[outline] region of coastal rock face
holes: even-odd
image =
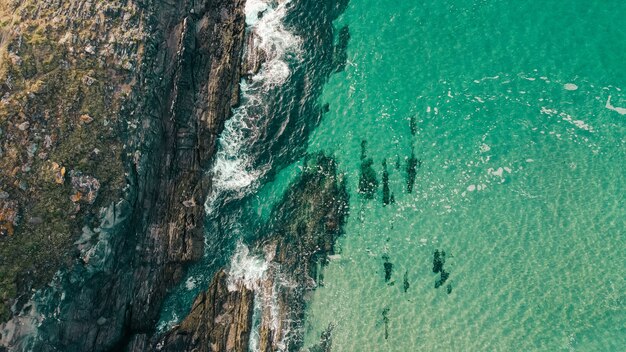
[[[96,226],[98,209],[120,198],[125,181],[123,160],[125,152],[123,135],[128,119],[120,111],[123,102],[131,98],[132,90],[136,85],[134,69],[125,69],[125,65],[135,67],[140,59],[146,29],[138,3],[118,0],[89,2],[83,1],[23,1],[0,1],[0,193],[10,200],[12,210],[0,216],[0,231],[11,235],[0,238],[0,321],[4,321],[21,306],[31,292],[49,282],[60,267],[71,264],[71,250],[76,236],[84,225]],[[71,199],[74,193],[65,169],[84,172],[99,180],[104,196],[77,206]],[[2,220],[16,211],[20,214],[18,221]]]
[[[199,352],[218,351],[248,351],[252,317],[253,318],[254,292],[243,285],[239,285],[237,289],[231,292],[228,288],[227,272],[220,271],[215,276],[208,291],[199,295],[196,299],[189,314],[177,327],[170,331],[155,348],[162,351],[195,351]]]
[[[266,236],[258,239],[252,248],[253,255],[263,255],[267,268],[262,278],[254,279],[221,270],[215,276],[207,292],[198,296],[189,315],[177,326],[160,338],[154,345],[164,351],[192,350],[197,351],[246,351],[251,332],[259,335],[255,345],[260,351],[297,350],[301,347],[301,325],[304,313],[305,293],[316,287],[320,269],[328,260],[328,256],[334,254],[334,247],[348,212],[348,195],[346,191],[343,175],[338,174],[334,160],[324,155],[317,155],[308,164],[300,178],[294,182],[270,216],[271,222],[266,225]],[[251,307],[256,300],[259,322],[255,325]]]
[[[38,179],[24,184],[2,171],[2,190],[30,215],[27,194],[51,202],[57,198],[63,200],[51,212],[56,218],[46,216],[32,224],[60,221],[66,240],[53,257],[67,258],[53,263],[49,274],[40,280],[40,285],[50,280],[54,272],[66,264],[49,286],[18,305],[14,304],[15,289],[3,291],[3,301],[13,305],[13,318],[0,327],[0,345],[12,350],[71,351],[143,350],[155,326],[162,301],[169,288],[181,278],[185,264],[199,258],[203,252],[203,202],[212,183],[205,173],[214,155],[217,137],[237,100],[245,28],[244,0],[218,0],[169,2],[146,0],[126,2],[23,2],[29,6],[14,5],[21,16],[41,24],[43,37],[52,27],[59,38],[51,39],[49,53],[56,53],[57,45],[65,46],[68,54],[55,62],[61,69],[39,66],[43,58],[21,55],[17,44],[4,45],[8,34],[17,41],[29,28],[21,28],[17,19],[11,33],[2,31],[2,54],[13,59],[3,74],[2,147],[4,152],[3,165],[32,159],[30,171],[40,166],[49,181],[40,189],[35,186]],[[91,64],[95,69],[69,72],[85,104],[101,103],[92,109],[77,107],[68,92],[73,89],[62,68]],[[24,80],[41,76],[44,82],[34,88],[9,86],[13,66],[20,66]],[[4,211],[2,226],[12,230],[18,225],[15,237],[28,235],[28,229]],[[56,103],[61,110],[67,101],[74,123],[52,108]],[[32,56],[42,55],[44,48],[34,47],[39,39],[31,37]],[[75,240],[80,252],[73,261],[67,253]],[[67,152],[68,158],[54,158],[47,148]],[[40,142],[20,156],[18,148],[32,144],[31,140]],[[100,139],[106,126],[110,126],[112,140]],[[48,137],[46,126],[51,124],[61,131]],[[61,140],[63,130],[75,125],[67,140]],[[29,101],[34,105],[32,113],[20,112]],[[129,36],[138,39],[123,47],[120,42]],[[72,222],[64,222],[68,209],[75,214]],[[53,76],[61,87],[45,83]],[[81,194],[80,199],[71,197],[73,190]],[[65,169],[78,171],[70,178]],[[50,106],[35,102],[50,99]],[[79,211],[89,211],[90,221]],[[47,246],[42,238],[36,245]],[[85,148],[86,159],[79,155]]]

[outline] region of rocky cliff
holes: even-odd
[[[2,5],[2,113],[0,120],[2,132],[0,222],[3,237],[1,265],[13,271],[3,270],[2,295],[5,319],[9,315],[6,307],[13,306],[12,319],[2,325],[1,345],[17,350],[105,351],[140,345],[154,329],[161,302],[168,289],[181,277],[184,265],[202,255],[203,200],[211,184],[205,173],[215,149],[216,139],[237,100],[245,23],[242,0],[173,1],[131,1],[16,1]],[[50,285],[28,301],[31,289],[40,288],[63,266]],[[38,273],[47,268],[34,283],[22,284],[23,276],[33,280],[29,268]],[[69,250],[76,242],[79,252]]]
[[[216,151],[216,140],[239,97],[240,75],[251,76],[260,69],[267,53],[253,47],[254,37],[245,35],[244,0],[131,0],[51,1],[17,0],[0,2],[0,319],[0,349],[45,351],[248,350],[252,331],[259,334],[258,345],[263,351],[298,348],[298,325],[303,313],[304,296],[318,278],[317,270],[331,252],[345,215],[345,191],[332,159],[320,155],[274,211],[278,221],[266,225],[265,236],[251,245],[253,253],[262,253],[271,265],[265,279],[251,287],[230,276],[227,267],[217,273],[207,291],[198,296],[188,317],[172,330],[159,336],[155,329],[164,296],[182,279],[186,266],[203,256],[204,220],[203,203],[212,186],[208,170]],[[313,34],[303,44],[307,56],[319,58],[298,69],[285,94],[316,97],[329,74],[341,66],[343,43],[335,48],[332,21],[343,11],[347,1],[294,1],[292,20],[303,24]],[[314,99],[294,109],[276,138],[304,140],[322,115]],[[305,143],[286,151],[288,144],[280,140],[258,145],[270,160],[277,154],[285,165],[301,157]],[[254,304],[273,296],[280,313]],[[283,286],[286,277],[294,286]],[[310,19],[313,12],[321,18]],[[245,41],[249,50],[243,54]]]

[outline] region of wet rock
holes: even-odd
[[[271,297],[277,297],[271,309],[267,306],[262,307],[260,321],[258,325],[258,351],[300,350],[302,340],[299,327],[305,306],[305,293],[315,288],[313,278],[317,267],[328,260],[328,256],[334,254],[334,245],[341,232],[347,214],[348,196],[343,177],[337,173],[337,168],[333,159],[320,154],[309,160],[303,174],[289,189],[274,208],[270,217],[273,221],[263,226],[268,233],[260,238],[253,249],[254,253],[263,253],[265,260],[272,262],[260,281],[250,287],[233,277],[230,290],[226,289],[227,271],[220,271],[214,278],[208,291],[198,297],[190,314],[180,326],[169,332],[157,343],[165,351],[193,350],[204,351],[245,351],[244,344],[249,341],[252,324],[251,307],[254,300],[267,301]],[[207,301],[205,311],[211,311],[199,320],[196,313],[198,302]],[[329,221],[338,224],[330,227],[326,225]],[[288,345],[284,348],[280,347],[283,342]],[[290,336],[281,335],[287,331]],[[210,341],[211,345],[203,343]]]
[[[248,351],[248,345],[254,305],[254,292],[243,286],[239,286],[237,290],[229,291],[228,286],[228,280],[226,272],[220,271],[214,278],[208,291],[199,295],[196,299],[188,316],[177,326],[167,332],[159,344],[159,350],[164,352],[193,351],[201,352],[220,351]]]

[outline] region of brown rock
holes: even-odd
[[[88,114],[84,114],[80,116],[80,122],[84,124],[89,124],[95,120]]]

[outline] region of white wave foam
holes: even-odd
[[[257,351],[261,325],[265,325],[274,332],[275,340],[274,345],[281,351],[286,350],[290,329],[281,330],[281,315],[278,295],[281,288],[288,287],[293,284],[289,283],[282,275],[277,264],[271,264],[276,248],[266,248],[264,256],[251,255],[249,248],[239,241],[231,260],[227,283],[229,291],[236,291],[243,287],[254,292],[254,302],[253,325],[250,337],[250,351]]]
[[[229,291],[237,291],[239,286],[242,285],[250,290],[259,290],[261,283],[265,278],[270,264],[263,258],[251,255],[248,247],[242,243],[238,241],[235,252],[232,257],[229,271],[228,284]]]
[[[264,54],[265,61],[258,72],[247,81],[242,81],[241,86],[242,104],[234,110],[232,118],[227,121],[218,142],[218,150],[213,167],[213,188],[205,203],[206,214],[212,213],[216,203],[222,193],[229,192],[234,193],[241,198],[269,168],[269,165],[255,168],[252,157],[246,148],[260,138],[264,126],[268,124],[271,118],[266,99],[267,94],[271,89],[281,86],[291,75],[291,69],[287,61],[292,57],[299,58],[301,39],[286,29],[283,22],[291,0],[280,1],[264,0],[248,0],[245,9],[248,31],[253,33],[253,50],[261,50]]]

